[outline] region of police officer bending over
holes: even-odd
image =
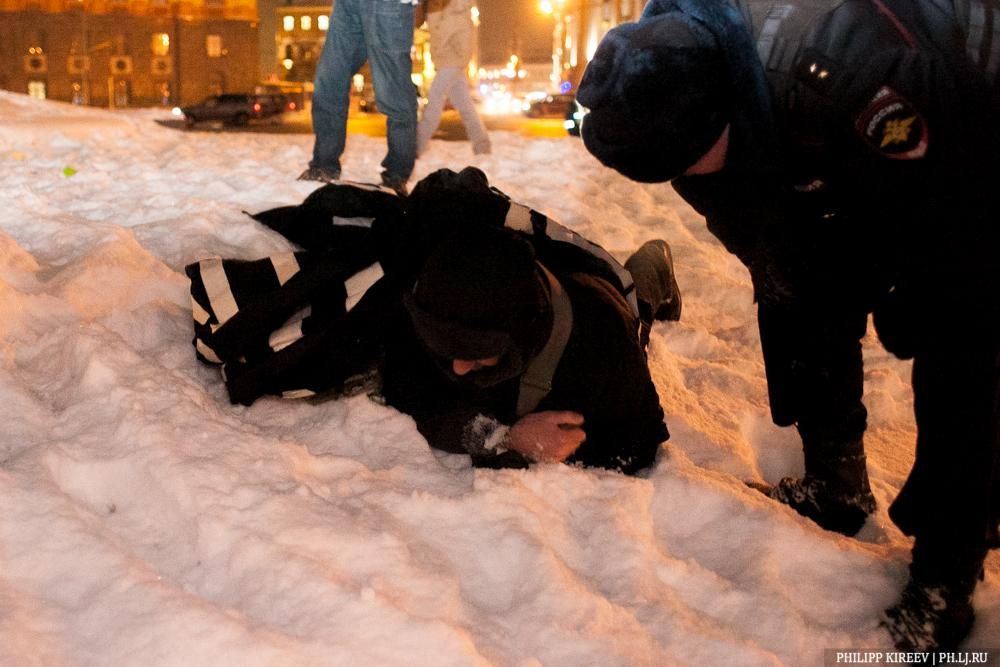
[[[651,0],[639,22],[615,27],[602,42],[579,87],[578,100],[591,110],[581,129],[587,148],[604,163],[641,182],[668,182],[707,219],[709,229],[749,268],[753,280],[773,419],[779,425],[796,425],[803,441],[806,475],[757,487],[828,529],[853,535],[876,508],[865,467],[862,339],[871,312],[880,341],[894,355],[913,360],[914,403],[918,430],[915,465],[888,514],[903,532],[914,537],[910,579],[899,601],[882,620],[900,649],[955,648],[973,626],[972,596],[988,548],[1000,546],[1000,443],[997,412],[1000,333],[1000,114],[996,84],[1000,67],[1000,4],[995,0],[677,0]]]

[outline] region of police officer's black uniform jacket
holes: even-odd
[[[714,234],[750,268],[759,305],[759,321],[775,422],[799,425],[805,447],[836,452],[836,442],[861,438],[867,417],[861,401],[863,372],[860,343],[870,311],[885,347],[903,357],[915,357],[914,384],[919,435],[916,467],[890,513],[905,532],[950,536],[977,544],[994,530],[1000,510],[996,401],[997,380],[1000,196],[1000,115],[996,83],[1000,69],[1000,4],[992,0],[815,0],[716,2],[653,0],[645,14],[682,10],[710,27],[726,50],[737,96],[725,169],[717,174],[675,178],[675,189],[704,216]]]

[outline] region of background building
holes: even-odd
[[[278,72],[267,77],[268,81],[287,93],[302,92],[307,100],[310,94],[317,64],[327,34],[333,4],[318,4],[313,0],[284,0],[275,10],[275,18],[274,51],[276,62],[266,67],[265,72]],[[414,32],[413,69],[412,78],[422,95],[425,91],[425,83],[432,74],[429,70],[429,56],[428,33],[418,27]],[[370,68],[366,62],[356,76],[351,93],[359,97],[372,97]]]
[[[542,0],[548,3],[554,23],[553,30],[553,78],[568,82],[574,90],[579,82],[587,63],[591,60],[602,38],[613,27],[622,23],[638,20],[646,4],[646,0]]]
[[[252,91],[258,78],[256,0],[0,0],[0,88],[31,94],[36,97],[103,106],[120,106],[191,103],[217,92]]]
[[[274,36],[276,63],[272,63],[271,70],[279,72],[278,78],[283,81],[298,82],[313,82],[317,62],[328,30],[332,4],[318,4],[313,0],[288,0],[276,8],[276,31]]]
[[[0,88],[71,102],[108,106],[192,103],[216,92],[251,91],[262,79],[308,94],[329,22],[331,5],[309,0],[259,0],[268,19],[259,25],[257,0],[0,0]],[[614,25],[639,18],[646,0],[479,0],[480,41],[475,53],[479,72],[501,72],[510,68],[511,57],[526,77],[516,88],[574,89],[600,39]],[[423,89],[434,72],[427,59],[427,34],[416,31],[414,56],[414,82]],[[358,93],[370,83],[366,67],[359,78]],[[545,62],[550,70],[545,82]],[[270,26],[259,33],[259,26]]]
[[[575,89],[600,40],[614,26],[624,22],[637,20],[648,0],[478,0],[483,25],[481,48],[482,67],[488,72],[505,69],[512,57],[516,57],[519,69],[527,72],[527,80],[521,87],[535,89],[542,87],[552,92]],[[539,77],[538,66],[543,66],[545,74]]]

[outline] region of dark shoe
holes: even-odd
[[[315,181],[329,183],[339,180],[340,174],[340,170],[332,170],[320,167],[316,167],[310,166],[300,174],[297,180]]]
[[[406,180],[396,177],[390,176],[383,174],[382,179],[382,184],[392,190],[401,197],[406,197],[408,193],[406,185]]]
[[[829,491],[825,482],[808,476],[803,478],[785,477],[776,485],[771,485],[747,481],[747,485],[786,505],[825,529],[849,536],[855,535],[864,524],[869,514],[874,512],[876,504],[874,496],[868,490],[853,494],[834,494]]]
[[[640,309],[640,318],[651,324],[654,319],[658,321],[676,321],[680,320],[682,304],[681,294],[674,275],[672,255],[669,245],[664,240],[652,240],[645,243],[625,261],[625,267],[632,276]]]
[[[669,270],[669,288],[668,292],[654,316],[657,321],[679,321],[681,317],[682,307],[682,299],[680,290],[675,278],[672,254],[669,246],[666,242],[662,242],[662,248],[664,252],[667,266]]]
[[[898,603],[883,612],[881,624],[889,633],[897,649],[904,651],[954,651],[969,633],[974,623],[974,613],[971,601],[974,584],[942,585],[929,585],[916,580],[911,577]]]
[[[675,291],[676,298],[666,302],[661,305],[654,315],[654,319],[658,321],[679,321],[681,316],[682,303],[679,291]],[[676,282],[674,286],[676,290]]]

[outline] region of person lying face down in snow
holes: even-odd
[[[254,261],[208,259],[189,265],[198,358],[221,365],[231,402],[249,405],[263,394],[295,398],[319,394],[336,396],[367,391],[412,416],[431,447],[470,455],[475,466],[522,467],[533,461],[563,461],[633,472],[650,465],[667,434],[661,407],[646,366],[645,347],[653,320],[679,320],[681,303],[667,243],[648,241],[622,266],[600,247],[490,187],[483,172],[469,167],[458,173],[443,169],[422,180],[405,200],[358,184],[334,183],[314,192],[302,206],[268,210],[253,217],[307,249]]]
[[[540,259],[531,243],[511,230],[472,226],[446,239],[432,251],[402,299],[405,314],[395,325],[400,334],[389,338],[383,375],[386,402],[412,415],[430,444],[446,451],[467,452],[479,467],[522,467],[531,462],[565,462],[635,472],[653,463],[660,444],[669,438],[658,396],[649,374],[637,320],[621,292],[601,276],[577,269],[570,260],[553,256]],[[665,243],[649,242],[627,264],[669,270]]]

